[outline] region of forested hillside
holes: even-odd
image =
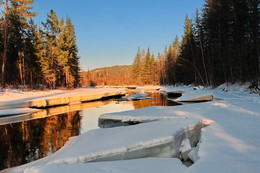
[[[87,86],[106,85],[129,85],[133,83],[131,77],[131,66],[127,65],[123,65],[125,66],[116,66],[100,68],[89,71],[82,72],[81,75],[81,85],[83,86]]]
[[[0,2],[0,48],[0,78],[1,86],[5,88],[7,86],[16,87],[20,85],[24,86],[35,87],[43,86],[52,88],[59,87],[69,87],[69,88],[77,86],[79,82],[79,60],[78,51],[76,43],[76,36],[74,27],[70,18],[60,18],[57,16],[55,11],[51,10],[47,17],[46,21],[39,25],[34,24],[33,18],[38,14],[33,11],[33,6],[34,0],[5,0]]]

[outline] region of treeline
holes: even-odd
[[[79,73],[79,62],[78,49],[76,43],[76,39],[75,30],[71,20],[69,17],[59,19],[55,11],[51,10],[47,17],[46,21],[39,25],[34,24],[33,18],[38,14],[33,11],[32,13],[34,0],[4,0],[0,7],[1,11],[0,22],[0,65],[1,63],[0,75],[1,87],[11,86],[16,87],[20,85],[24,86],[35,87],[43,86],[52,88],[61,87],[77,87],[80,78]]]
[[[153,70],[147,73],[146,56],[150,56],[148,52],[140,57],[140,49],[138,52],[133,63],[132,77],[138,80],[138,84],[175,84],[175,83],[211,85],[211,86],[218,85],[225,82],[239,82],[252,81],[256,86],[259,81],[260,63],[260,40],[259,35],[260,29],[259,17],[260,19],[259,0],[205,0],[204,6],[201,10],[197,10],[195,18],[191,19],[187,16],[185,21],[184,32],[181,42],[176,38],[172,45],[165,49],[164,54],[159,54],[155,60],[155,65],[149,65]]]
[[[142,85],[154,85],[159,84],[159,65],[160,65],[153,54],[150,53],[150,51],[149,47],[147,51],[143,50],[139,50],[141,49],[139,48],[134,60],[132,67],[132,72],[133,84]]]
[[[122,66],[116,66],[100,68],[89,71],[85,71],[81,73],[81,85],[83,86],[87,86],[106,85],[129,85],[133,83],[133,82],[131,79],[131,69],[132,67],[128,65],[124,65]]]

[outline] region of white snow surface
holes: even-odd
[[[69,90],[58,90],[38,91],[34,90],[32,91],[28,91],[9,89],[5,89],[1,91],[0,92],[0,109],[3,108],[7,109],[11,106],[8,105],[16,105],[23,104],[25,108],[26,107],[28,102],[32,100],[39,99],[53,98],[64,97],[75,96],[90,95],[106,93],[120,91],[119,89],[109,88],[77,88],[79,89]]]
[[[125,111],[113,113],[106,114],[100,115],[99,120],[107,120],[105,119],[112,120],[118,120],[122,122],[146,122],[158,120],[163,119],[176,119],[176,118],[180,119],[184,119],[188,118],[187,113],[188,112],[184,112],[172,109],[172,107],[168,106],[150,106],[152,107],[148,107],[140,109],[135,110]]]
[[[233,85],[224,84],[216,89],[197,87],[195,91],[192,86],[187,86],[173,87],[163,86],[162,90],[168,91],[173,90],[184,90],[192,97],[197,94],[203,95],[206,93],[212,93],[215,98],[221,98],[210,102],[192,104],[170,107],[153,107],[113,114],[107,114],[123,121],[130,121],[139,118],[144,121],[150,118],[155,120],[167,118],[168,119],[131,126],[92,130],[77,137],[72,138],[57,152],[47,157],[31,163],[8,170],[6,172],[20,172],[24,171],[37,173],[48,172],[98,172],[102,173],[113,172],[118,173],[149,172],[175,172],[179,173],[183,172],[188,173],[245,173],[254,173],[259,172],[260,168],[260,98],[259,94],[252,94],[247,90],[247,86],[237,84]],[[179,160],[171,158],[145,158],[108,162],[85,162],[95,158],[112,155],[118,152],[119,156],[124,157],[124,153],[135,150],[144,152],[143,148],[156,144],[162,144],[168,140],[173,140],[175,134],[184,128],[190,127],[202,119],[212,120],[214,123],[202,130],[201,140],[198,146],[192,149],[188,155],[195,163],[189,167],[184,167]],[[186,141],[182,145],[187,148]],[[137,152],[132,156],[137,157]],[[169,120],[168,117],[175,117]]]
[[[173,155],[179,153],[178,148],[174,148],[179,144],[180,145],[182,141],[177,141],[177,139],[182,140],[188,135],[187,132],[201,125],[204,121],[196,119],[187,119],[184,121],[179,119],[177,120],[164,120],[141,124],[134,126],[122,127],[118,127],[106,129],[100,129],[92,130],[77,137],[70,138],[69,142],[57,152],[45,158],[11,169],[10,172],[23,172],[29,169],[37,170],[45,167],[45,165],[61,165],[66,166],[61,170],[65,169],[67,164],[72,164],[83,163],[93,161],[108,161],[140,158],[149,157],[158,157],[169,158]],[[146,161],[145,159],[143,164],[141,159],[140,161],[143,165]],[[115,166],[111,161],[111,167]],[[182,170],[183,166],[177,166]],[[148,165],[144,165],[146,168]],[[176,142],[176,144],[172,143]]]
[[[180,160],[171,158],[145,158],[141,159],[134,159],[130,160],[101,162],[87,163],[62,164],[62,165],[55,164],[49,165],[41,165],[36,167],[32,167],[24,171],[26,173],[49,173],[53,172],[56,173],[60,172],[65,173],[71,173],[73,172],[78,173],[82,172],[93,173],[145,173],[149,170],[149,173],[173,173],[175,169],[181,172],[183,172],[184,171],[186,167],[182,164]]]

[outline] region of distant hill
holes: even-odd
[[[127,85],[131,84],[132,81],[131,76],[131,70],[132,66],[130,65],[120,65],[122,66],[116,65],[118,66],[107,67],[99,68],[89,71],[85,71],[81,73],[81,78],[82,76],[81,82],[82,86],[86,86],[105,85]]]

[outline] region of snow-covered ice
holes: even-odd
[[[76,137],[71,138],[59,151],[47,157],[7,171],[12,172],[20,172],[24,170],[28,172],[84,172],[99,172],[101,173],[114,172],[120,173],[145,172],[209,173],[207,172],[216,173],[259,172],[260,168],[260,135],[259,131],[260,125],[260,103],[259,94],[252,94],[243,86],[225,84],[215,89],[196,87],[195,91],[193,86],[167,87],[165,86],[161,88],[166,91],[175,90],[185,90],[189,97],[211,93],[216,98],[221,98],[208,102],[169,107],[153,107],[130,111],[103,115],[99,118],[110,118],[111,121],[134,122],[142,123],[137,125],[93,130]],[[178,159],[168,158],[175,156],[179,158],[187,157],[196,163],[186,168]],[[202,121],[204,125],[212,124],[201,130],[195,130],[195,127],[201,127]],[[177,134],[186,134],[180,136]]]
[[[184,139],[189,139],[194,146],[199,142],[201,129],[212,122],[207,120],[191,119],[185,119],[185,121],[179,119],[177,120],[164,120],[141,124],[135,126],[108,128],[110,129],[98,129],[90,131],[79,136],[71,138],[59,151],[47,157],[10,170],[10,172],[21,172],[28,168],[37,169],[38,166],[43,167],[46,165],[61,165],[83,163],[96,161],[97,162],[103,161],[124,160],[152,157],[169,158],[179,156],[181,144]]]
[[[123,97],[119,99],[114,99],[117,101],[129,101],[134,100],[132,101],[147,99],[151,99],[151,97],[147,97],[148,94],[146,93],[142,90],[138,91],[137,93]]]
[[[174,119],[179,118],[177,119],[182,119],[189,118],[186,116],[190,114],[189,113],[172,109],[170,106],[153,106],[149,107],[135,110],[125,111],[100,115],[99,120],[99,127],[100,127],[104,128],[117,126],[122,125],[130,125],[128,124],[147,122],[159,120],[164,119]]]
[[[82,100],[82,98],[84,102],[84,95],[88,99],[89,96],[93,96],[93,99],[98,99],[94,97],[97,95],[101,97],[104,96],[104,97],[110,93],[119,92],[123,92],[122,90],[111,88],[77,88],[79,89],[69,90],[61,90],[39,91],[31,91],[9,90],[5,90],[2,92],[0,92],[0,110],[3,109],[23,108],[27,108],[31,106],[35,106],[30,102],[32,101],[38,104],[46,104],[46,99],[48,99],[48,102],[57,102],[57,101],[61,103],[63,102],[66,104],[74,102],[78,102]]]
[[[180,160],[171,158],[145,158],[141,159],[134,159],[130,160],[101,162],[85,163],[64,164],[60,165],[55,164],[49,165],[41,165],[36,167],[32,167],[25,170],[24,173],[49,173],[53,172],[70,173],[74,172],[81,173],[79,172],[96,173],[147,173],[145,172],[154,173],[173,173],[175,169],[181,172],[185,171],[186,166],[182,165]]]

